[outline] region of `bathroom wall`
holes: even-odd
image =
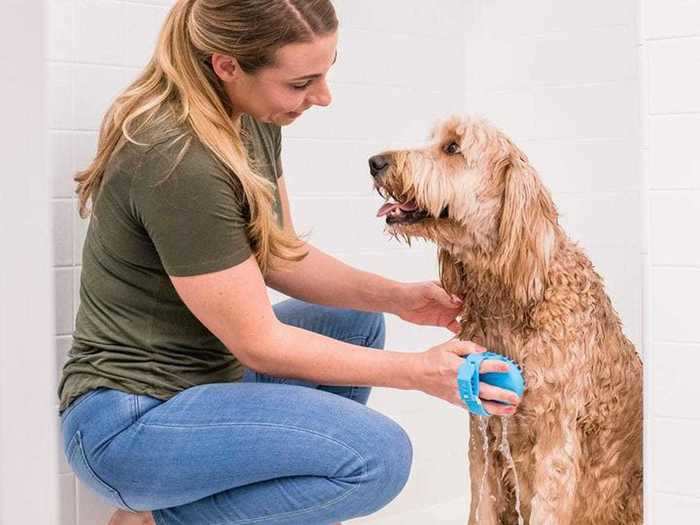
[[[3,26],[0,35],[0,127],[2,161],[2,179],[0,183],[0,353],[0,524],[52,523],[58,509],[55,429],[52,425],[54,398],[49,386],[55,374],[55,367],[50,352],[52,341],[53,309],[47,165],[46,160],[46,131],[44,22],[45,6],[42,2],[11,0],[0,5],[0,17]]]
[[[700,395],[696,371],[700,363],[700,315],[698,307],[700,292],[700,239],[697,226],[700,222],[700,161],[698,157],[698,138],[700,134],[700,1],[641,0],[641,49],[644,139],[642,146],[644,162],[645,210],[644,235],[645,245],[645,338],[647,342],[648,444],[648,511],[655,525],[696,522],[700,513],[700,457],[696,450],[700,435],[700,412],[695,401]]]
[[[436,279],[435,248],[422,242],[409,248],[387,238],[375,213],[382,201],[371,189],[367,157],[388,147],[422,142],[436,119],[464,109],[464,4],[459,0],[442,0],[438,11],[422,0],[336,0],[335,4],[342,23],[338,61],[329,78],[335,102],[327,109],[314,108],[298,122],[284,130],[284,164],[296,229],[310,234],[309,241],[351,264],[403,281]],[[55,351],[60,367],[68,349],[77,306],[81,251],[87,223],[77,216],[72,179],[75,170],[86,166],[94,153],[99,122],[111,100],[139,70],[150,54],[156,34],[172,0],[50,0],[48,22],[49,134],[52,193],[56,312]],[[466,513],[467,471],[466,459],[467,419],[465,411],[419,393],[376,389],[369,404],[400,422],[412,436],[415,458],[411,479],[402,494],[379,514],[354,523],[391,524],[425,524],[441,513],[460,520]],[[110,510],[78,482],[60,455],[58,459],[61,503],[60,525],[93,525],[106,522]],[[420,351],[452,337],[447,330],[414,327],[388,315],[387,348],[400,351]],[[279,294],[271,293],[273,300],[282,299]]]

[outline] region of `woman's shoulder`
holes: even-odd
[[[140,185],[144,184],[149,186],[171,180],[179,180],[179,185],[188,180],[195,181],[202,178],[217,178],[223,181],[231,181],[231,177],[224,165],[202,142],[191,130],[172,129],[148,129],[135,134],[130,139],[124,139],[124,145],[112,160],[112,170],[120,172],[140,181]]]

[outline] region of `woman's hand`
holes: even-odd
[[[416,388],[428,394],[442,399],[463,408],[467,408],[459,395],[457,379],[458,370],[463,361],[464,356],[477,352],[483,352],[487,350],[472,342],[453,339],[416,355],[419,362],[415,378]],[[480,381],[479,388],[479,397],[489,414],[503,416],[515,413],[516,407],[504,405],[493,401],[500,401],[515,405],[519,404],[520,398],[510,390],[498,388]],[[485,360],[481,362],[480,373],[499,372],[508,372],[508,365],[502,361],[494,360]]]
[[[427,281],[415,283],[404,283],[400,289],[393,312],[402,319],[420,325],[426,325],[444,327],[455,333],[460,332],[460,325],[456,318],[462,310],[462,301],[458,298],[449,294],[436,282]]]

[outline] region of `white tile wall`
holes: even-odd
[[[698,396],[697,382],[692,374],[700,357],[700,319],[697,302],[700,292],[700,253],[696,226],[700,221],[700,164],[697,159],[697,139],[700,123],[700,3],[696,0],[666,2],[659,0],[642,0],[642,62],[647,71],[641,91],[648,94],[643,115],[648,126],[648,170],[646,183],[649,262],[646,271],[650,290],[644,318],[648,333],[647,389],[649,396],[649,428],[647,443],[651,480],[648,484],[648,509],[656,524],[695,522],[700,514],[700,488],[696,474],[698,455],[692,450],[700,437],[700,411],[694,401]]]

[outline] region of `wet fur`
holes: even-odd
[[[460,339],[471,340],[510,357],[523,366],[527,389],[517,413],[508,419],[508,439],[519,480],[522,517],[531,525],[634,525],[642,523],[642,364],[636,350],[622,332],[620,320],[605,291],[603,282],[582,249],[569,239],[560,226],[554,202],[525,155],[504,134],[482,119],[454,117],[439,125],[425,149],[388,152],[392,164],[380,184],[395,197],[412,198],[437,217],[445,205],[449,205],[450,219],[428,219],[416,224],[391,226],[388,231],[407,240],[417,236],[437,243],[442,285],[464,299]],[[477,415],[470,417],[471,524],[477,523],[475,512],[480,500],[479,525],[517,524],[513,474],[497,444],[501,438],[502,417],[487,418],[489,468],[483,493],[478,495],[485,461]],[[446,155],[444,146],[455,140],[461,147],[460,155]]]

